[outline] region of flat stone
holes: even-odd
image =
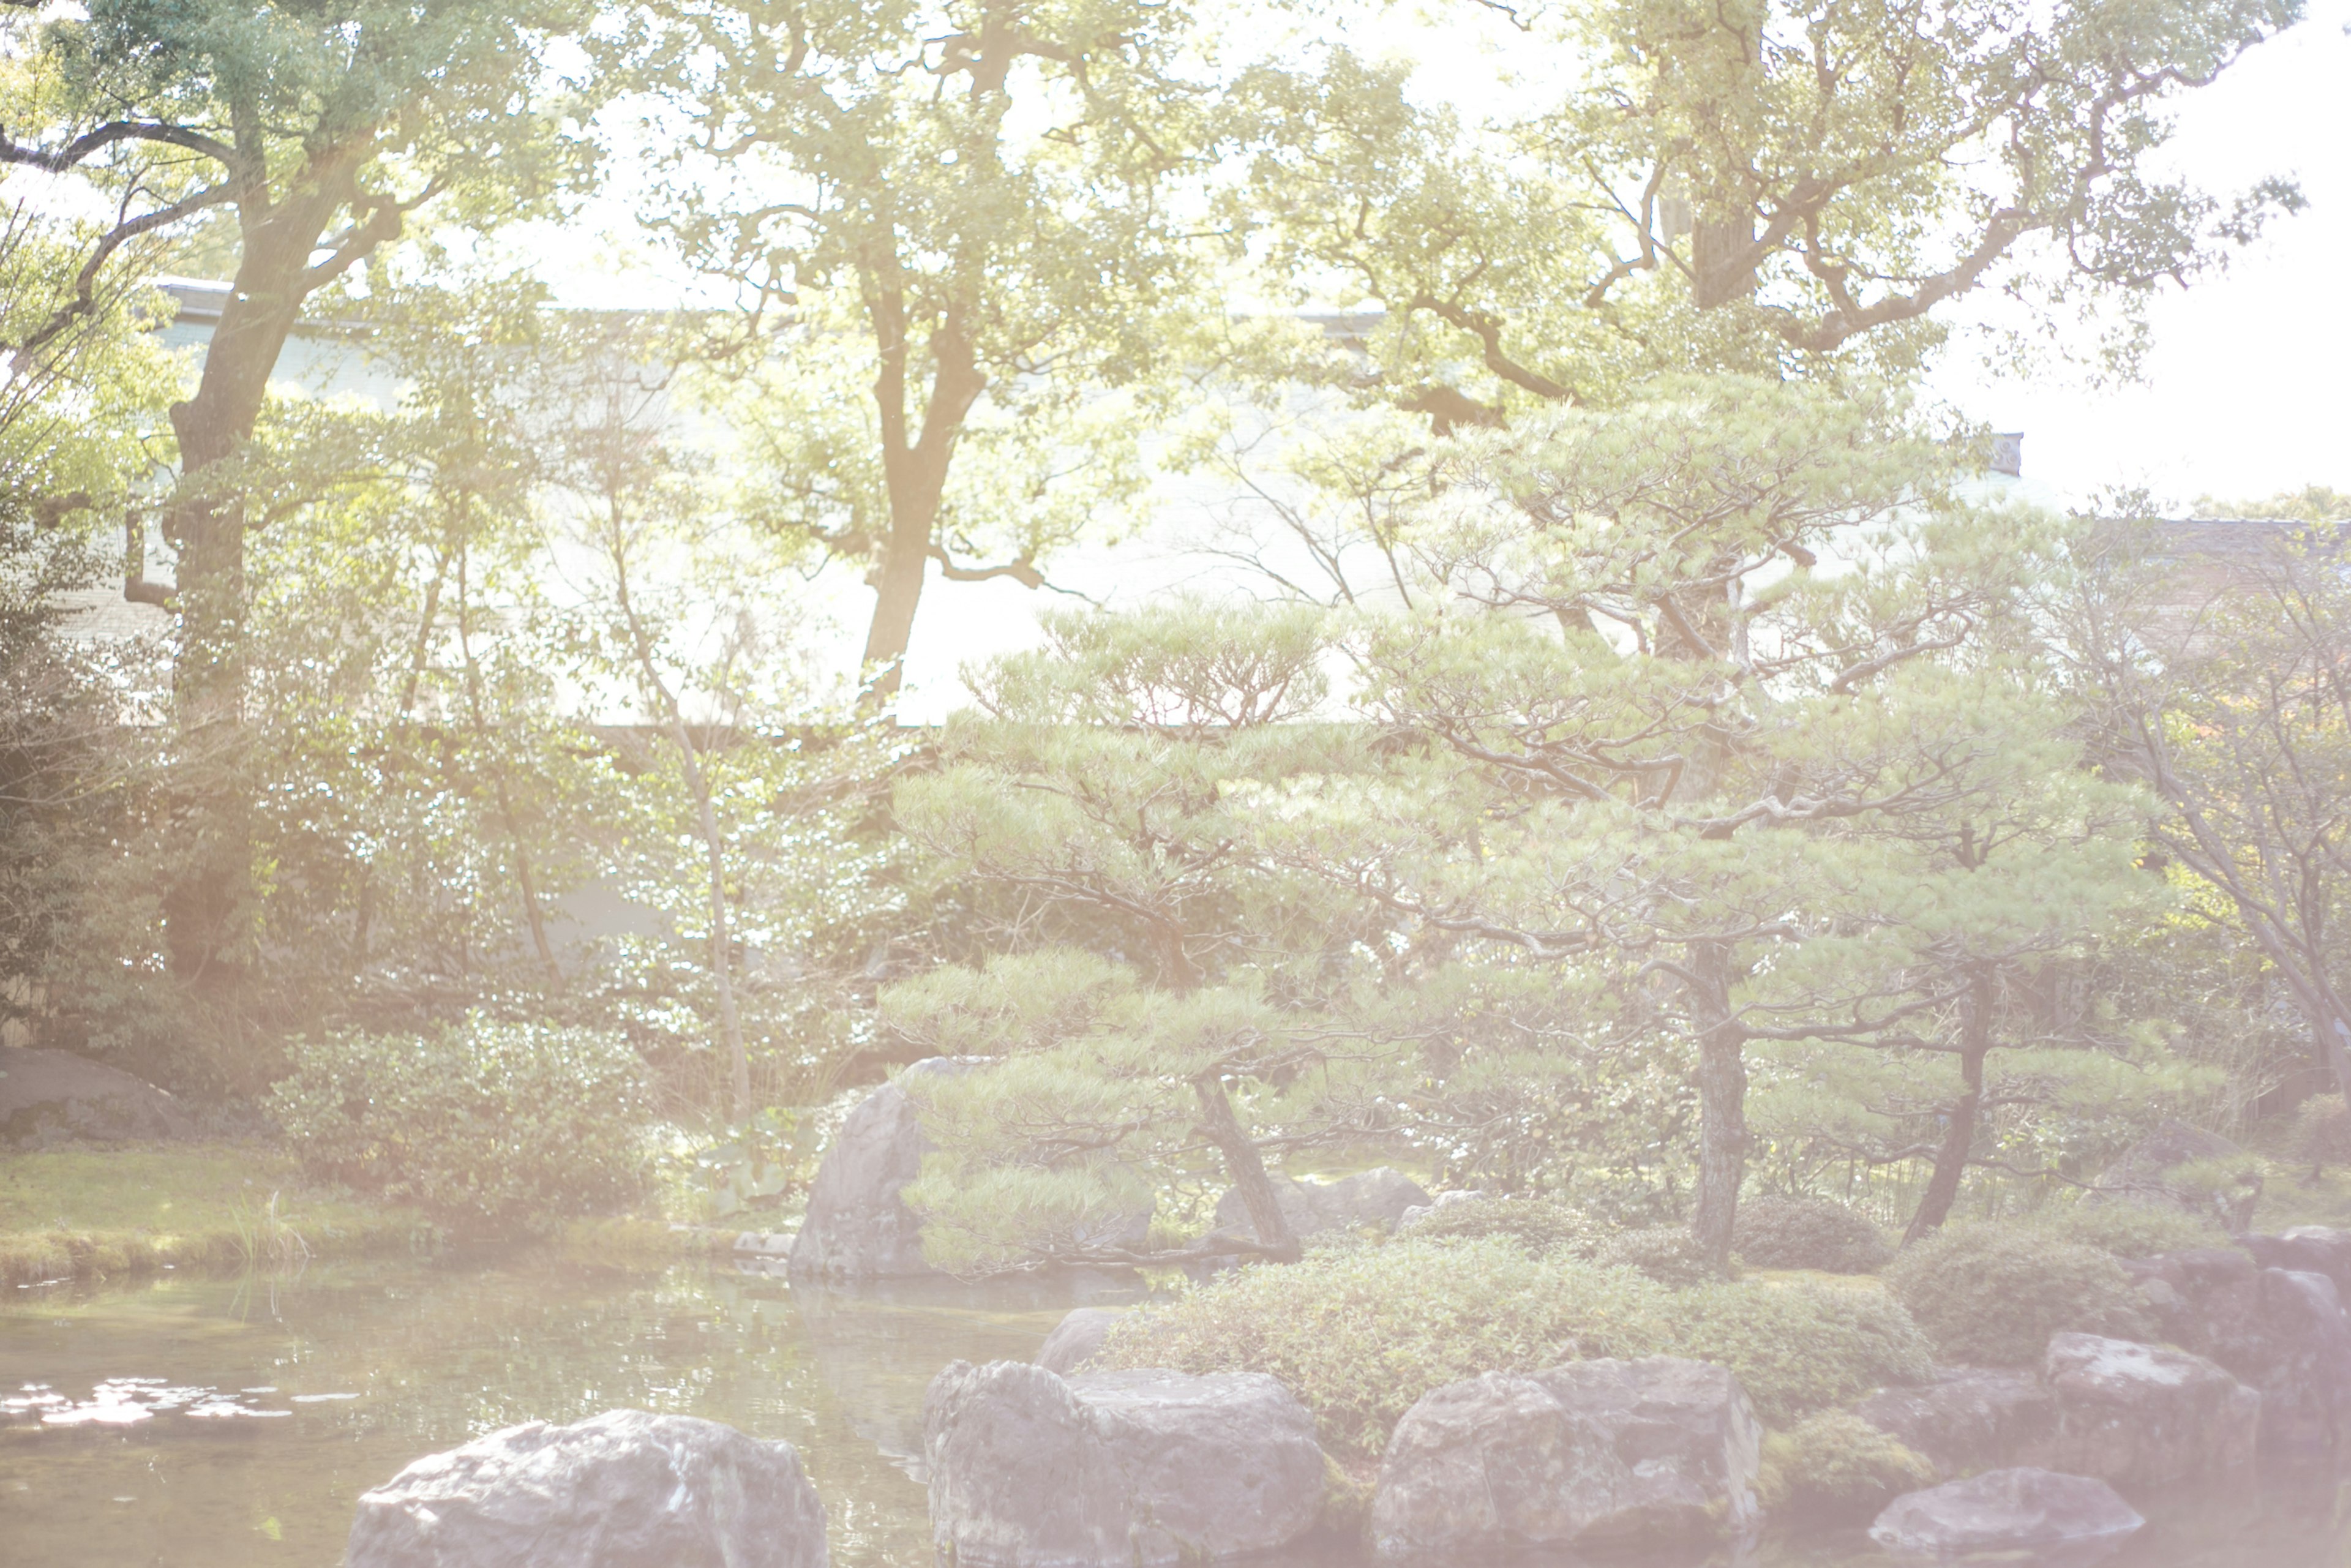
[[[1007,1362],[977,1366],[957,1362],[935,1378],[925,1401],[925,1442],[934,1534],[941,1556],[963,1568],[1158,1568],[1186,1561],[1217,1561],[1276,1550],[1311,1531],[1321,1516],[1327,1469],[1308,1413],[1278,1380],[1254,1374],[1196,1376],[1156,1369],[1079,1374],[1066,1379],[1040,1365]]]
[[[345,1568],[827,1568],[824,1510],[789,1443],[758,1441],[728,1427],[694,1417],[618,1409],[567,1427],[532,1421],[412,1463],[391,1481],[361,1495],[347,1548]]]
[[[0,1146],[39,1147],[78,1141],[112,1142],[179,1140],[195,1135],[195,1122],[172,1094],[117,1068],[67,1052],[20,1047],[0,1048]]]
[[[1947,1557],[1966,1553],[2031,1551],[2070,1546],[2111,1547],[2142,1528],[2144,1521],[2108,1484],[2095,1479],[2031,1468],[2008,1468],[1899,1497],[1881,1512],[1869,1533],[1877,1542],[1895,1551]]]
[[[1930,1461],[1939,1478],[1948,1479],[1986,1469],[2035,1465],[2047,1459],[2057,1430],[2058,1401],[2035,1373],[2016,1368],[1940,1367],[1928,1385],[1883,1389],[1855,1406],[1857,1416]]]
[[[2186,1482],[2219,1479],[2249,1468],[2255,1457],[2262,1397],[2213,1362],[2190,1354],[2086,1333],[2061,1333],[2051,1338],[2043,1375],[2058,1404],[2058,1425],[2050,1447],[2052,1468],[2099,1479],[2125,1490],[2153,1490]]]

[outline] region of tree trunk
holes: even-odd
[[[1738,1203],[1750,1142],[1743,1116],[1747,1077],[1743,1061],[1743,1039],[1729,1010],[1728,955],[1719,946],[1706,943],[1692,952],[1690,965],[1696,983],[1689,989],[1698,1034],[1700,1125],[1698,1173],[1691,1227],[1692,1239],[1711,1267],[1728,1272]]]
[[[250,904],[251,836],[243,707],[246,683],[246,513],[240,498],[201,481],[206,471],[233,456],[251,435],[272,371],[303,304],[305,268],[337,204],[314,193],[271,208],[261,194],[242,216],[243,249],[233,288],[209,341],[196,393],[171,407],[182,476],[163,517],[163,534],[177,554],[175,597],[181,617],[172,682],[182,751],[189,760],[177,832],[190,851],[162,900],[172,972],[235,1030],[243,976],[238,929]]]
[[[1255,1145],[1241,1129],[1220,1076],[1209,1071],[1192,1080],[1207,1134],[1222,1155],[1228,1174],[1249,1213],[1259,1241],[1269,1249],[1269,1256],[1277,1261],[1293,1262],[1301,1255],[1301,1244],[1280,1207],[1277,1194]]]
[[[1962,1002],[1960,1065],[1963,1092],[1951,1109],[1949,1123],[1936,1158],[1928,1186],[1902,1239],[1905,1247],[1920,1240],[1945,1222],[1956,1198],[1972,1148],[1981,1112],[1985,1058],[1990,1051],[1991,1003],[1988,983],[1980,976],[1971,982]]]

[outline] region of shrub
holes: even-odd
[[[1512,1237],[1431,1241],[1414,1235],[1383,1245],[1311,1254],[1298,1265],[1250,1267],[1125,1317],[1109,1334],[1103,1364],[1170,1367],[1192,1373],[1257,1371],[1280,1378],[1314,1412],[1325,1447],[1343,1458],[1376,1458],[1398,1419],[1428,1390],[1489,1371],[1532,1371],[1582,1356],[1678,1354],[1721,1362],[1740,1375],[1767,1419],[1786,1420],[1882,1384],[1924,1375],[1927,1345],[1890,1297],[1876,1290],[1724,1284],[1673,1292],[1625,1269],[1604,1268],[1561,1255],[1532,1259]]]
[[[1891,1260],[1892,1251],[1874,1224],[1846,1206],[1823,1197],[1762,1197],[1739,1207],[1733,1249],[1746,1264],[1759,1268],[1810,1270],[1839,1273],[1872,1273]]]
[[[2172,1205],[2124,1199],[2105,1202],[2079,1202],[2051,1206],[2033,1216],[2032,1223],[2057,1239],[2096,1249],[2120,1258],[2147,1258],[2162,1252],[2230,1245],[2230,1237],[2216,1221],[2188,1213]]]
[[[460,1024],[421,1035],[345,1034],[296,1046],[294,1073],[274,1088],[269,1103],[293,1151],[309,1173],[389,1198],[411,1201],[454,1228],[491,1232],[541,1231],[576,1215],[611,1210],[639,1196],[650,1166],[643,1133],[648,1119],[644,1071],[634,1051],[619,1038],[590,1030],[495,1020],[475,1013]]]
[[[1583,1211],[1553,1200],[1528,1197],[1484,1197],[1439,1206],[1412,1226],[1409,1234],[1420,1239],[1476,1239],[1497,1237],[1510,1239],[1534,1257],[1559,1253],[1589,1258],[1600,1249],[1611,1228]]]
[[[2153,1327],[2134,1283],[2110,1254],[2027,1224],[1977,1223],[1952,1226],[1904,1251],[1887,1271],[1888,1282],[1944,1362],[2023,1366],[2039,1361],[2053,1333],[2073,1330],[2134,1338],[2150,1333]]]
[[[2351,1109],[2341,1093],[2313,1096],[2298,1108],[2291,1132],[2289,1148],[2294,1157],[2309,1165],[2313,1177],[2322,1175],[2326,1166],[2351,1163]]]
[[[1699,1249],[1686,1228],[1677,1226],[1657,1226],[1621,1232],[1607,1239],[1596,1250],[1596,1260],[1607,1266],[1633,1269],[1660,1284],[1677,1288],[1700,1285],[1717,1278],[1711,1263]]]
[[[1724,1364],[1737,1372],[1759,1414],[1767,1424],[1783,1425],[1809,1412],[1850,1401],[1886,1383],[1923,1381],[1932,1373],[1933,1349],[1906,1310],[1881,1288],[1779,1283],[1711,1284],[1675,1293],[1663,1307],[1668,1328],[1660,1343],[1668,1353]]]
[[[1874,1515],[1895,1495],[1933,1484],[1937,1475],[1930,1461],[1849,1411],[1834,1410],[1816,1414],[1788,1430],[1766,1435],[1757,1490],[1763,1507],[1773,1515],[1817,1524],[1849,1522]]]

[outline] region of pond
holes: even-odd
[[[478,1266],[409,1261],[319,1267],[291,1278],[165,1276],[121,1288],[18,1290],[0,1308],[0,1563],[123,1568],[337,1563],[357,1495],[422,1455],[528,1418],[567,1421],[618,1406],[701,1415],[796,1445],[828,1506],[833,1561],[843,1568],[926,1568],[931,1561],[919,1467],[921,1401],[929,1378],[950,1359],[1028,1358],[1073,1302],[1131,1298],[1114,1281],[911,1288],[853,1295],[791,1288],[781,1279],[696,1263],[638,1274],[535,1259]],[[2172,1507],[2111,1568],[2341,1568],[2351,1560],[2351,1508],[2332,1483],[2310,1480]],[[1881,1561],[1855,1538],[1769,1544],[1709,1561],[1763,1568],[1853,1568]],[[1688,1558],[1638,1568],[1696,1568]]]

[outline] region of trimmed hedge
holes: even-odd
[[[1844,1205],[1825,1198],[1770,1196],[1742,1203],[1737,1213],[1733,1249],[1750,1267],[1848,1273],[1873,1273],[1891,1260],[1894,1253],[1874,1224]]]
[[[1888,1283],[1944,1363],[1986,1365],[2037,1364],[2053,1333],[2074,1330],[2127,1338],[2147,1338],[2156,1329],[2137,1289],[2112,1254],[2061,1238],[2039,1225],[1980,1223],[1953,1225],[1905,1250],[1886,1273]]]

